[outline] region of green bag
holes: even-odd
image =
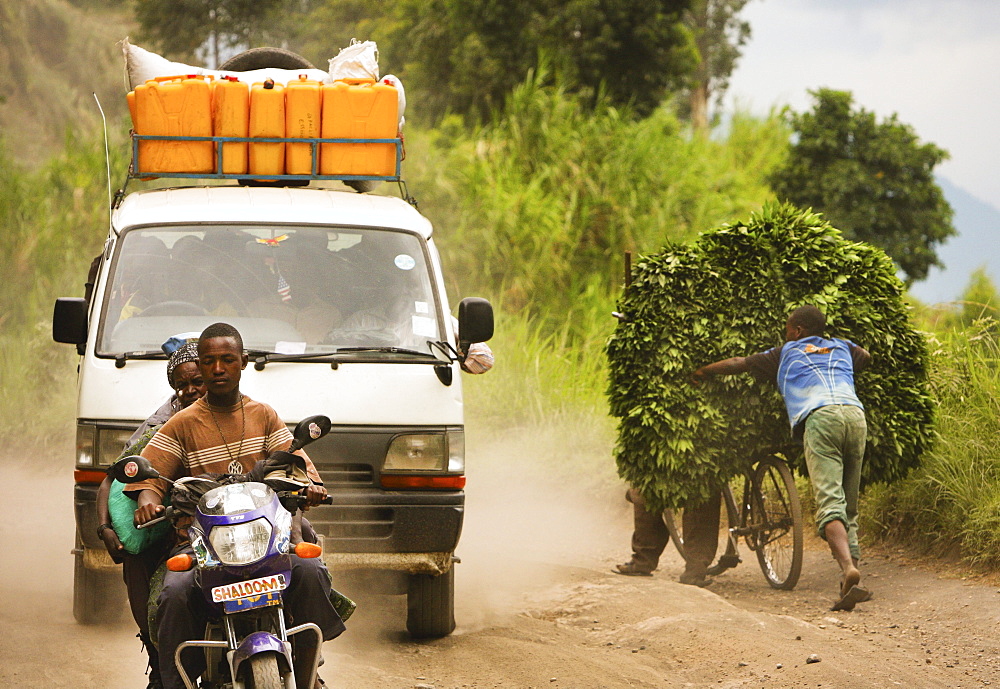
[[[345,622],[349,619],[356,609],[357,605],[353,600],[331,587],[329,596],[333,606],[343,621]]]
[[[135,529],[133,522],[134,513],[137,508],[137,501],[124,494],[126,485],[114,479],[112,483],[108,498],[108,504],[112,525],[126,551],[133,554],[137,554],[143,551],[152,544],[162,539],[170,529],[171,525],[170,521],[166,520],[146,529]]]

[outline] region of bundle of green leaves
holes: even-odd
[[[856,376],[856,389],[867,411],[868,443],[862,480],[892,482],[917,464],[932,438],[932,400],[929,393],[925,339],[911,325],[894,264],[882,250],[867,244],[848,241],[819,215],[785,204],[769,204],[747,221],[704,232],[694,244],[666,246],[660,253],[641,257],[632,270],[631,283],[618,304],[624,317],[608,342],[610,410],[620,423],[615,453],[620,476],[642,492],[652,509],[675,507],[706,497],[764,453],[781,453],[800,471],[804,471],[801,446],[794,444],[785,409],[775,386],[746,375],[716,377],[697,387],[690,382],[690,373],[704,364],[734,356],[745,356],[783,344],[787,313],[799,306],[812,303],[827,314],[827,336],[849,339],[871,351],[872,365]]]

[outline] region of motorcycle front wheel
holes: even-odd
[[[250,658],[246,685],[248,689],[283,689],[285,685],[282,680],[277,655],[273,653],[261,653]]]

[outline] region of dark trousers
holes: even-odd
[[[159,677],[159,663],[157,649],[151,642],[148,619],[148,604],[150,593],[150,579],[168,551],[166,540],[153,544],[140,554],[122,553],[122,571],[131,613],[139,629],[139,636],[149,657],[150,674],[151,680]]]
[[[175,650],[183,641],[203,639],[208,615],[208,607],[202,591],[195,581],[195,569],[184,572],[166,572],[162,591],[159,597],[158,620],[158,633],[161,678],[165,689],[184,689],[184,684],[174,663]],[[309,622],[317,624],[322,632],[324,641],[337,637],[346,629],[330,600],[331,581],[325,566],[319,558],[300,558],[292,554],[291,581],[283,596],[288,627]],[[184,666],[189,677],[195,678],[205,669],[204,654],[198,649],[189,649],[183,655]]]
[[[702,577],[714,558],[717,549],[721,500],[721,494],[717,493],[702,504],[685,507],[681,526],[686,556],[685,574]],[[627,500],[633,504],[634,520],[634,530],[632,538],[633,562],[639,570],[653,572],[657,567],[659,559],[669,540],[669,534],[662,517],[662,512],[649,512],[640,493],[634,489],[628,489]]]

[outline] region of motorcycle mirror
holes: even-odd
[[[159,472],[153,468],[147,459],[140,456],[133,455],[124,457],[109,468],[108,472],[114,479],[126,484],[136,483],[141,481],[150,479],[161,478]]]
[[[288,451],[293,452],[329,433],[332,426],[332,422],[328,417],[321,415],[315,415],[303,419],[298,423],[293,431],[294,440]]]

